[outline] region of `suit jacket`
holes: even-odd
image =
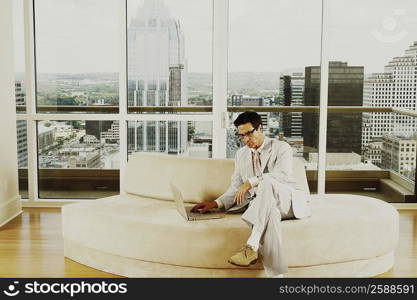
[[[294,215],[298,219],[306,217],[311,215],[309,204],[310,196],[294,179],[292,170],[293,166],[292,150],[289,144],[285,142],[265,137],[265,144],[263,149],[261,158],[262,180],[268,178],[277,185],[280,183],[285,184],[285,189],[281,187],[274,189],[279,197],[291,197]],[[235,168],[231,178],[231,184],[225,193],[218,198],[224,205],[226,210],[230,209],[234,204],[234,198],[240,186],[247,180],[255,175],[252,162],[252,151],[248,146],[244,146],[237,151],[235,158]],[[255,190],[253,188],[249,191],[252,196]]]

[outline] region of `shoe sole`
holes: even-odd
[[[229,259],[228,262],[229,263],[236,266],[243,267],[249,267],[249,266],[257,263],[257,259],[253,260],[252,263],[251,261],[249,265],[240,265],[230,261]]]

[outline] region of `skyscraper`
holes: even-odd
[[[18,81],[16,81],[15,84],[15,95],[16,105],[25,105],[25,95],[23,89],[22,82]]]
[[[388,107],[409,109],[415,111],[417,99],[416,91],[417,79],[417,42],[415,42],[405,51],[405,55],[393,58],[385,67],[383,73],[374,73],[365,80],[363,97],[364,101],[364,106],[371,107]],[[381,141],[384,133],[389,133],[395,135],[411,134],[417,130],[415,117],[380,112],[382,113],[364,113],[363,122],[362,143],[362,147],[366,153],[372,142]]]
[[[346,62],[329,62],[328,101],[328,106],[362,106],[363,100],[362,96],[363,92],[364,66],[348,66]],[[327,124],[327,153],[349,153],[354,152],[361,155],[362,113],[329,113]],[[305,67],[305,85],[304,106],[318,106],[320,101],[320,66]],[[303,135],[305,151],[304,156],[306,159],[308,154],[313,149],[317,149],[319,136],[318,127],[318,121],[319,115],[316,113],[303,113]]]
[[[17,136],[17,141],[18,163],[18,168],[27,168],[27,124],[25,120],[16,120]],[[24,92],[22,88],[22,83],[16,80],[15,85],[15,97],[16,105],[20,106],[21,105],[25,105],[25,96]]]
[[[145,0],[142,6],[138,8],[137,13],[128,27],[128,85],[129,89],[128,98],[129,106],[182,106],[187,105],[187,67],[184,50],[184,35],[179,22],[172,17],[163,0]],[[154,151],[172,153],[183,153],[186,147],[187,139],[187,122],[171,121],[161,122],[157,121],[133,122],[128,123],[130,136],[128,142],[130,151]],[[138,134],[138,130],[143,131]]]
[[[281,105],[288,106],[303,106],[304,102],[304,74],[297,72],[290,75],[283,75],[280,77],[279,88],[279,93],[281,101]],[[302,137],[302,112],[292,112],[286,113],[285,111],[282,115],[282,122],[281,127],[285,137],[291,138],[295,137],[297,138]]]
[[[85,120],[85,125],[86,135],[91,135],[96,137],[96,139],[100,141],[102,132],[105,132],[111,128],[114,121],[99,121],[87,120],[86,122]]]

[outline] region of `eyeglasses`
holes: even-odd
[[[254,127],[253,129],[247,132],[242,134],[236,133],[236,136],[241,139],[243,139],[245,137],[251,137],[256,129]]]

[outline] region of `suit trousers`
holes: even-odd
[[[242,216],[243,221],[247,223],[252,230],[256,230],[261,237],[259,248],[258,250],[263,263],[266,274],[270,277],[286,273],[288,269],[282,245],[283,244],[282,235],[281,220],[290,219],[294,218],[292,207],[291,188],[284,184],[270,177],[263,179],[258,185],[255,198],[250,203],[248,208]]]

